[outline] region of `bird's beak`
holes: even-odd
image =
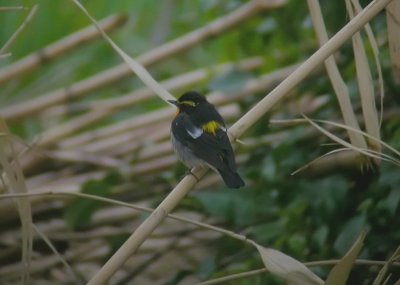
[[[178,106],[178,102],[175,100],[168,100],[168,102],[176,106]]]

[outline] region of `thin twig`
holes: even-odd
[[[234,139],[238,137],[248,129],[258,120],[274,105],[280,100],[312,71],[335,51],[347,40],[386,6],[391,0],[374,0],[364,10],[355,17],[343,28],[285,80],[248,112],[235,124],[230,128],[230,132]],[[186,195],[196,183],[197,179],[191,175],[185,177],[160,204],[155,210],[133,233],[128,239],[114,254],[104,265],[89,282],[88,285],[95,285],[107,283],[109,280],[128,258],[132,256],[153,231]],[[201,178],[205,173],[207,169],[199,168],[194,168],[192,171],[196,177]]]
[[[378,139],[380,138],[380,128],[378,112],[376,107],[374,86],[371,72],[361,34],[362,33],[358,32],[352,36],[353,49],[359,93],[361,101],[362,113],[364,117],[365,126],[367,133]],[[379,152],[381,151],[381,145],[375,141],[368,140],[368,147]],[[353,18],[355,12],[350,0],[346,0],[346,5],[349,16]],[[379,163],[379,157],[373,160],[378,165]]]
[[[269,271],[265,268],[258,269],[230,275],[219,278],[214,279],[196,284],[197,285],[207,285],[218,284],[230,281],[239,279],[258,275],[263,273],[267,273]],[[308,267],[314,267],[331,266],[335,265],[341,261],[338,259],[336,260],[328,260],[309,262],[303,263]],[[358,259],[354,261],[356,265],[375,266],[384,266],[386,263],[386,261],[366,260],[362,259]],[[400,263],[395,264],[391,264],[395,266],[400,266]]]
[[[60,142],[60,147],[65,148],[77,147],[77,146],[85,144],[94,140],[98,141],[109,137],[113,137],[124,132],[131,132],[139,128],[145,128],[158,122],[164,122],[172,117],[173,111],[169,108],[163,108],[156,111],[137,116],[97,130],[90,130],[81,134],[71,137],[65,139]],[[261,76],[258,78],[252,79],[245,83],[242,89],[235,93],[234,96],[226,96],[218,91],[207,95],[208,100],[217,106],[235,101],[246,97],[250,94],[262,91],[268,91],[270,90],[285,78],[291,74],[300,64],[295,64]]]
[[[95,110],[92,112],[86,113],[73,119],[62,125],[58,125],[54,128],[44,132],[39,140],[37,144],[41,146],[45,146],[54,143],[71,134],[85,128],[91,124],[95,123],[108,116],[110,116],[120,110],[142,102],[155,96],[154,92],[148,88],[143,88],[132,93],[115,99],[102,100],[91,104]],[[218,74],[221,74],[231,69],[235,66],[241,70],[249,70],[261,66],[263,61],[259,58],[251,58],[240,62],[218,65],[209,69],[199,69],[167,80],[161,83],[162,87],[172,92],[194,84],[207,78],[210,72]],[[242,65],[245,69],[240,68]]]
[[[30,11],[29,13],[23,22],[19,27],[9,39],[3,46],[0,50],[0,55],[5,53],[11,46],[16,40],[18,36],[22,33],[27,26],[28,24],[33,18],[37,10],[38,6],[39,5],[35,5]]]
[[[328,57],[324,63],[330,80],[338,100],[343,117],[345,123],[355,129],[360,129],[360,128],[351,104],[349,91],[341,75],[338,67],[333,56]],[[314,25],[313,25],[321,46],[328,41],[328,37],[320,6],[318,1],[309,0],[307,1],[309,8],[311,17],[313,21]],[[360,135],[356,133],[348,131],[348,135],[351,143],[356,146],[362,148],[367,148],[366,140]]]
[[[158,63],[164,59],[180,53],[196,45],[205,40],[216,36],[252,17],[268,9],[276,8],[284,4],[285,0],[264,1],[266,0],[253,0],[242,6],[238,9],[212,22],[197,30],[193,31],[154,49],[138,57],[137,61],[144,66],[149,66],[153,64]],[[2,116],[9,121],[22,119],[38,113],[51,106],[56,105],[71,99],[80,97],[98,89],[109,85],[131,74],[130,68],[124,63],[123,63],[65,88],[59,89],[46,94],[34,99],[28,100],[15,105],[0,109]]]
[[[393,76],[397,84],[400,84],[400,53],[399,49],[400,43],[400,37],[398,36],[400,32],[400,5],[399,1],[392,1],[388,6],[386,10],[387,29],[390,58],[393,71]]]
[[[41,191],[43,192],[29,193],[20,193],[0,194],[0,199],[4,199],[32,197],[43,197],[66,196],[70,196],[93,200],[111,204],[125,207],[149,213],[152,213],[156,210],[151,208],[132,204],[100,196],[84,193],[77,192],[57,191]],[[167,217],[172,219],[190,224],[195,225],[202,228],[211,230],[220,233],[238,240],[245,241],[252,245],[252,241],[245,236],[236,233],[225,229],[204,223],[192,220],[178,215],[172,214],[168,214]]]
[[[75,49],[83,44],[91,41],[99,37],[100,33],[92,26],[90,26],[74,33],[53,43],[48,46],[25,57],[1,69],[0,70],[0,84],[16,78],[34,70],[45,63],[49,63],[53,60],[58,58],[66,53]],[[126,22],[127,18],[126,16],[117,15],[113,15],[99,22],[99,24],[104,31],[110,31],[119,27]]]
[[[27,10],[29,9],[23,6],[9,6],[7,7],[0,7],[0,12],[8,11],[23,10]]]
[[[38,227],[33,224],[32,225],[33,227],[36,232],[42,239],[56,256],[57,256],[62,264],[63,264],[67,271],[70,275],[71,279],[73,280],[79,284],[83,284],[83,280],[79,273],[68,264],[68,263],[58,251],[56,248],[46,236]]]
[[[3,59],[11,56],[13,54],[11,53],[4,53],[6,54],[1,54],[0,57],[0,59]]]

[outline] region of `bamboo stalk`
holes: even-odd
[[[233,139],[236,139],[254,124],[258,120],[274,105],[281,99],[313,70],[341,46],[346,41],[364,25],[380,12],[391,0],[374,0],[363,11],[356,16],[294,72],[274,89],[270,94],[263,99],[248,112],[235,124],[229,129]],[[179,202],[190,190],[195,185],[197,180],[191,175],[185,177],[159,205],[154,211],[133,233],[127,240],[114,254],[93,277],[88,283],[88,285],[94,285],[105,284],[131,255],[135,253],[140,246],[150,235],[153,231],[175,207]],[[196,177],[201,178],[205,173],[207,169],[199,168],[194,168],[192,171]]]
[[[61,56],[83,44],[91,41],[99,37],[100,34],[95,27],[91,26],[74,33],[42,49],[19,60],[1,69],[0,70],[0,84],[16,78],[34,70],[42,65],[60,57]],[[113,15],[99,22],[99,24],[103,30],[110,31],[119,27],[126,22],[127,17],[119,15]]]
[[[269,1],[263,0],[252,0],[234,11],[208,24],[203,27],[182,36],[150,51],[138,57],[137,60],[141,65],[148,66],[157,63],[164,59],[180,53],[205,40],[218,35],[237,25],[263,11],[281,6],[286,1],[280,0]],[[69,86],[69,87],[59,89],[33,99],[0,109],[0,112],[5,119],[9,121],[16,121],[36,114],[51,106],[57,105],[66,101],[84,96],[88,93],[109,85],[130,75],[132,71],[126,63],[123,63],[100,73]]]

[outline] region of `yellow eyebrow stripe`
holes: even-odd
[[[207,133],[211,133],[211,134],[215,135],[217,131],[221,126],[221,124],[215,121],[211,121],[207,123],[202,125],[202,130]]]
[[[195,102],[191,101],[179,101],[179,105],[180,104],[191,106],[193,107],[196,106]]]

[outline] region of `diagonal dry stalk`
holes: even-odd
[[[375,0],[370,3],[362,12],[357,15],[344,27],[285,80],[280,84],[269,94],[257,104],[236,123],[231,127],[229,131],[233,140],[239,137],[248,129],[273,106],[280,100],[315,68],[322,63],[346,41],[360,29],[385,7],[391,0]],[[196,179],[191,175],[185,177],[160,204],[156,209],[135,231],[104,265],[88,283],[90,285],[105,284],[114,274],[150,235],[153,231],[175,207],[179,202],[190,190],[196,183]],[[196,177],[202,177],[205,173],[207,169],[195,168],[192,171]]]
[[[36,13],[37,9],[38,9],[38,5],[35,5],[30,11],[29,13],[23,22],[20,26],[9,39],[1,48],[0,51],[0,55],[4,54],[11,46],[15,41],[19,35],[23,32],[29,23],[33,18]]]
[[[368,134],[379,140],[380,138],[380,130],[379,119],[375,101],[373,81],[370,68],[368,62],[368,60],[360,32],[358,32],[352,37],[352,41],[356,66],[356,71],[358,87],[361,101],[362,111],[364,117],[365,127]],[[368,140],[368,145],[372,150],[380,152],[381,150],[381,145],[375,141]],[[355,13],[353,6],[350,0],[346,0],[346,5],[350,18],[353,18]],[[379,159],[374,159],[375,163],[379,164]]]
[[[0,7],[0,12],[9,11],[23,10],[27,10],[27,8],[23,6],[8,6],[4,7]]]
[[[148,128],[161,127],[161,132],[155,132],[154,134],[159,136],[159,139],[167,139],[169,126],[166,124],[173,114],[173,110],[169,107],[165,107],[152,112],[148,112],[101,128],[80,133],[64,138],[65,132],[72,132],[78,129],[88,121],[81,121],[86,118],[89,120],[93,119],[95,114],[99,111],[99,119],[102,115],[101,110],[95,112],[91,112],[75,118],[56,128],[43,133],[42,136],[43,139],[36,142],[37,150],[28,153],[24,156],[23,165],[25,170],[32,169],[46,158],[41,151],[45,143],[51,141],[55,144],[53,147],[63,149],[74,149],[77,153],[82,152],[84,157],[86,152],[90,155],[94,153],[100,153],[105,156],[104,150],[108,149],[108,155],[121,155],[124,153],[129,154],[143,146],[143,141],[155,141],[156,137],[149,137]],[[219,106],[229,104],[245,97],[249,94],[271,90],[276,84],[285,78],[299,66],[299,64],[294,64],[275,71],[247,81],[242,88],[230,96],[226,96],[219,92],[207,95],[210,101]],[[148,98],[148,94],[153,94],[154,92],[148,89],[143,89],[144,98],[140,94],[141,89],[137,92],[133,92],[138,96],[129,98],[125,101],[142,100]],[[233,112],[227,110],[226,113],[223,107],[221,110],[226,119],[237,119]],[[106,100],[106,102],[116,102],[116,106],[120,104],[120,100]],[[258,62],[254,62],[251,66],[258,66]],[[50,155],[53,159],[57,157]],[[121,145],[122,142],[127,145]]]
[[[392,1],[386,8],[386,12],[387,26],[389,46],[390,57],[392,65],[394,77],[395,81],[400,85],[400,48],[399,50],[400,42],[400,36],[399,38],[400,30],[400,5],[399,1]]]
[[[359,130],[360,128],[351,104],[349,91],[341,75],[333,55],[325,61],[325,67],[334,90],[336,94],[343,117],[345,124]],[[319,1],[309,0],[307,1],[309,8],[315,31],[321,45],[325,44],[328,40],[328,37],[320,6]],[[351,143],[357,147],[363,148],[367,148],[366,142],[362,135],[360,135],[351,131],[348,131],[348,135]]]
[[[222,283],[226,284],[226,282],[244,278],[258,275],[269,271],[265,268],[260,268],[262,269],[258,269],[240,273],[233,274],[218,278],[213,279],[203,282],[194,285],[203,285],[222,284]],[[335,259],[333,260],[316,261],[308,262],[303,263],[308,267],[313,267],[332,266],[337,264],[341,260]],[[382,266],[387,263],[384,261],[372,260],[358,259],[353,262],[357,265],[374,266],[372,265],[378,266]],[[392,265],[396,266],[400,266],[400,262]]]
[[[150,88],[143,88],[129,94],[115,99],[100,100],[91,104],[95,110],[76,117],[62,125],[58,125],[54,128],[48,130],[42,133],[37,145],[46,146],[59,141],[69,135],[78,131],[115,113],[120,110],[154,97],[155,93]],[[264,62],[259,58],[253,58],[236,63],[230,63],[214,66],[209,69],[201,69],[190,72],[186,74],[172,78],[160,83],[164,88],[171,91],[184,88],[207,78],[209,72],[217,74],[221,74],[231,69],[235,66],[240,70],[250,70],[259,67]]]
[[[87,27],[68,36],[52,44],[9,65],[1,69],[0,70],[0,84],[16,78],[34,70],[42,65],[58,58],[64,54],[74,49],[84,43],[89,42],[99,37],[100,33],[93,27]],[[113,15],[99,22],[99,24],[103,30],[110,31],[119,27],[126,22],[126,17],[118,15]]]
[[[252,0],[244,5],[223,17],[211,22],[205,26],[180,37],[145,53],[136,59],[141,64],[146,67],[159,62],[164,59],[180,53],[197,44],[205,40],[218,35],[226,31],[259,13],[283,5],[284,0],[275,0],[271,1],[259,0]],[[0,109],[0,112],[4,118],[9,121],[13,121],[22,119],[38,113],[49,107],[65,102],[67,100],[78,98],[98,89],[109,85],[131,74],[130,68],[124,63],[76,83],[68,87],[56,90],[34,99],[28,100],[15,105]]]
[[[2,185],[7,192],[14,193],[27,193],[27,188],[24,175],[20,166],[13,142],[12,138],[9,134],[8,128],[5,122],[0,117],[0,132],[2,135],[0,138],[0,185]],[[31,205],[29,199],[19,199],[14,202],[18,211],[21,224],[21,244],[23,269],[20,273],[22,284],[28,284],[30,280],[30,271],[32,255],[33,240],[31,227],[32,223]],[[12,159],[10,162],[10,156]]]
[[[136,130],[136,129],[149,126],[157,122],[168,120],[171,116],[172,112],[170,108],[163,108],[156,111],[147,113],[119,122],[118,123],[95,130],[90,130],[74,136],[69,137],[59,143],[60,147],[65,148],[76,148],[77,146],[89,143],[94,138],[97,140],[101,140],[128,131]],[[218,105],[231,102],[244,97],[251,93],[259,92],[265,90],[269,90],[278,82],[280,82],[290,74],[299,65],[295,64],[261,76],[260,78],[248,81],[242,89],[234,96],[227,97],[220,94],[209,94],[208,97],[212,103]],[[217,98],[223,98],[223,100]]]
[[[44,197],[48,196],[50,197],[59,196],[72,197],[76,196],[85,199],[92,199],[94,200],[112,204],[151,213],[154,210],[149,208],[107,198],[83,193],[60,192],[46,191],[45,192],[35,193],[6,194],[0,195],[0,199],[15,198],[30,197],[31,200],[34,197]],[[253,242],[244,236],[222,228],[176,215],[169,214],[168,217],[175,220],[197,226],[198,227],[216,232],[247,243],[253,246]],[[269,271],[265,268],[227,276],[211,280],[200,284],[216,284],[223,281],[233,280],[239,278],[247,277]],[[91,235],[87,233],[83,234],[75,234],[64,236],[65,233],[58,237],[62,240],[67,239],[77,239],[81,240],[91,239],[104,235]],[[333,265],[339,262],[338,260],[330,260],[326,261],[307,262],[305,265],[310,266],[320,266]],[[383,265],[386,263],[382,261],[356,260],[355,264],[374,265]],[[50,262],[54,264],[61,262],[65,263],[66,261],[59,258],[59,260],[52,258]],[[7,273],[9,274],[13,271],[17,272],[19,268],[14,266],[12,270]],[[53,240],[57,235],[51,234]],[[398,263],[394,263],[395,266],[400,266]]]

